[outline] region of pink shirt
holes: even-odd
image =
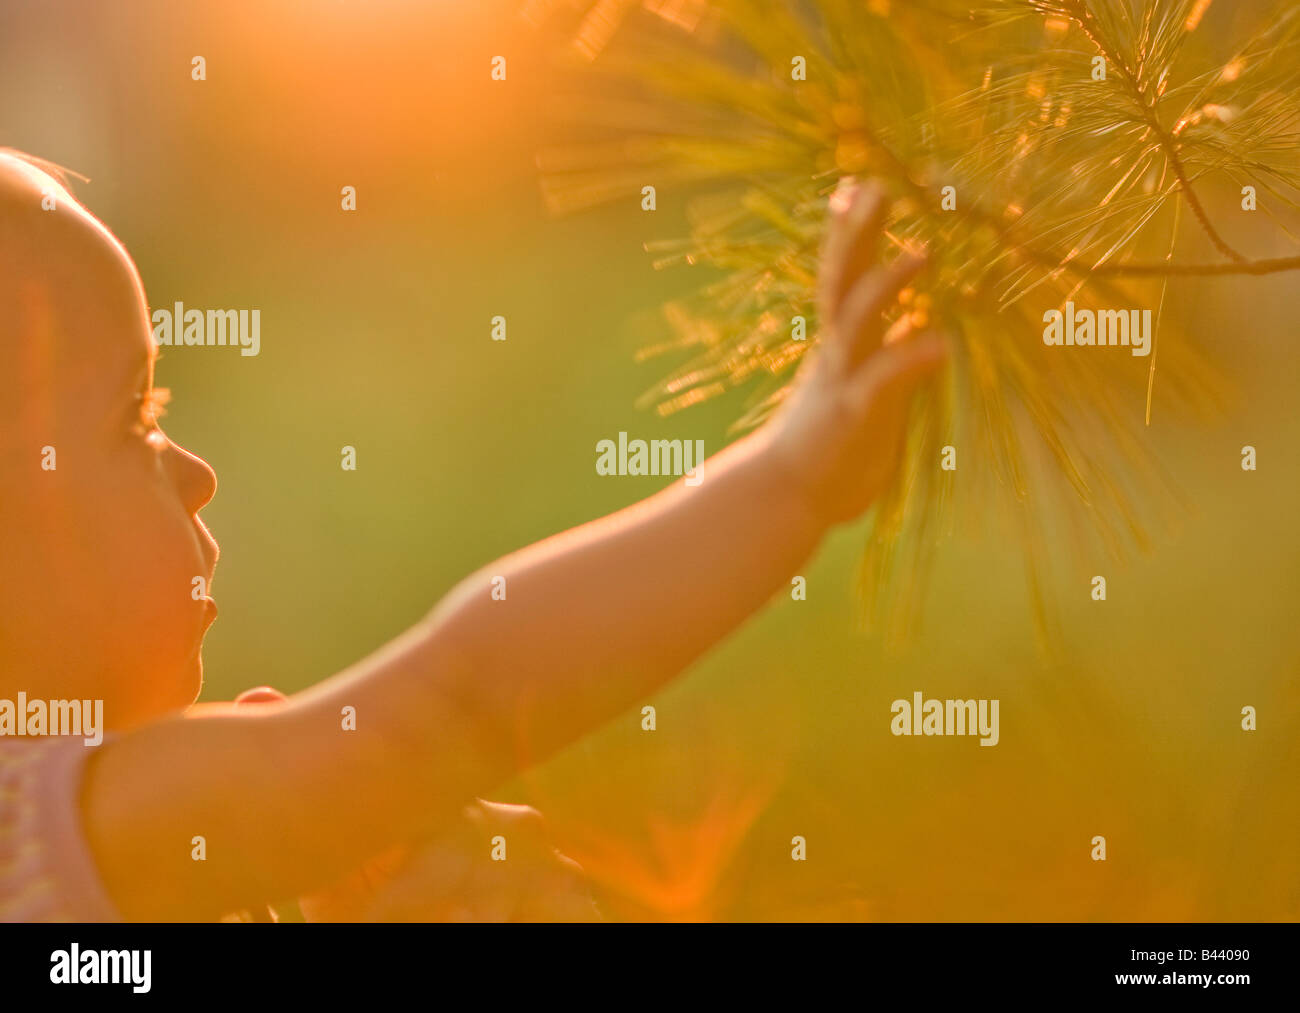
[[[121,920],[101,882],[83,832],[79,802],[81,782],[86,763],[94,748],[77,738],[0,739],[0,922],[35,922],[58,921],[93,922]]]

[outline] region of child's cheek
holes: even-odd
[[[132,701],[153,711],[174,709],[188,705],[197,693],[200,676],[199,653],[203,635],[214,617],[209,601],[211,572],[194,522],[164,483],[148,483],[119,502],[119,529],[103,533],[116,544],[107,565],[116,573],[115,581],[122,582],[119,592],[130,608],[117,614],[121,637],[115,638],[123,658],[133,658],[136,673],[149,673],[138,688],[143,699]]]

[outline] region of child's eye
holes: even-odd
[[[171,400],[171,391],[166,388],[152,388],[149,392],[142,397],[142,417],[152,426],[156,425],[159,419],[166,414],[166,406]]]

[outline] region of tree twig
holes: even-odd
[[[1144,120],[1155,136],[1166,157],[1193,214],[1214,245],[1224,256],[1239,263],[1245,263],[1247,258],[1227,243],[1215,228],[1190,183],[1179,155],[1177,143],[1160,121],[1158,113],[1158,98],[1149,98],[1146,90],[1121,54],[1108,44],[1094,25],[1095,19],[1086,0],[1067,0],[1064,8],[1109,64],[1113,64],[1133,94]]]
[[[1300,256],[1238,261],[1222,263],[1199,263],[1185,264],[1163,263],[1127,263],[1105,264],[1091,269],[1079,266],[1078,270],[1088,274],[1119,276],[1199,276],[1264,275],[1300,269]]]

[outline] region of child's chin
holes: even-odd
[[[105,704],[105,721],[107,729],[114,732],[125,732],[157,720],[176,715],[188,709],[196,700],[202,687],[202,663],[197,653],[190,661],[166,671],[152,671],[148,690],[142,694],[145,685],[137,678],[121,696],[108,699]]]
[[[191,666],[189,674],[190,678],[187,690],[187,705],[194,702],[200,694],[203,686],[203,664],[201,651],[196,654]]]
[[[188,661],[178,669],[169,681],[165,706],[168,712],[183,710],[195,703],[202,689],[203,683],[203,664],[200,646]]]

